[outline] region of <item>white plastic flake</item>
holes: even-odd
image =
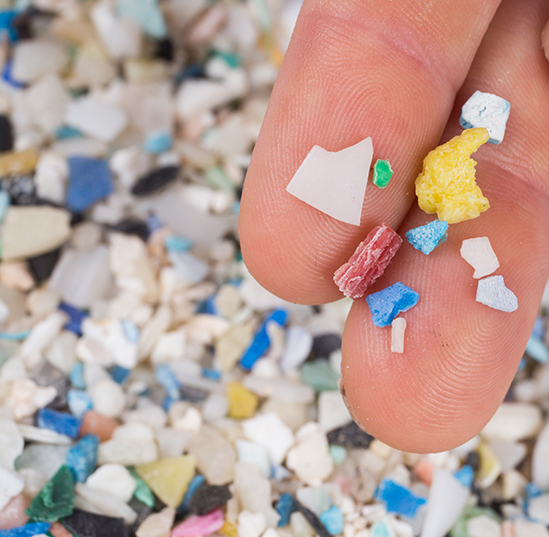
[[[367,138],[358,143],[336,152],[330,152],[315,144],[299,167],[286,189],[289,193],[315,208],[340,221],[359,226],[361,218],[362,208],[373,152],[372,139]]]
[[[518,307],[518,301],[516,295],[509,289],[505,286],[503,276],[495,275],[480,280],[478,284],[476,299],[479,302],[492,308],[506,312],[514,312]]]
[[[459,122],[461,126],[465,128],[484,127],[488,129],[490,136],[489,143],[498,144],[502,142],[505,132],[506,124],[509,117],[510,109],[510,103],[497,95],[476,91],[463,106]]]
[[[473,276],[476,280],[492,273],[499,267],[499,262],[488,238],[489,237],[476,237],[478,238],[467,239],[463,241],[460,251],[461,256],[475,269]]]

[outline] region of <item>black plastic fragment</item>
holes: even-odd
[[[65,528],[76,536],[74,537],[128,537],[128,531],[122,518],[116,518],[90,513],[79,509],[75,509],[70,517],[65,518],[61,522]]]
[[[5,115],[0,115],[0,152],[5,152],[13,150],[14,144],[13,130],[11,120]]]
[[[208,391],[193,386],[185,385],[181,385],[179,389],[180,395],[182,400],[187,401],[191,403],[199,403],[205,400],[208,395]]]
[[[40,284],[49,278],[53,271],[58,261],[61,254],[61,249],[59,248],[31,258],[28,259],[28,260],[31,271],[36,281]]]
[[[344,426],[334,429],[327,434],[329,444],[333,444],[343,446],[347,448],[368,448],[373,439],[373,437],[364,431],[354,422],[351,422]]]
[[[180,171],[180,166],[166,166],[164,167],[156,168],[139,178],[132,188],[132,194],[138,197],[146,196],[158,191],[177,179]]]
[[[48,362],[45,359],[39,366],[30,372],[30,378],[39,386],[46,387],[51,386],[55,388],[58,393],[51,403],[48,404],[48,408],[51,408],[55,410],[65,410],[68,404],[67,399],[67,394],[71,387],[70,379],[65,373]]]
[[[318,358],[328,358],[332,352],[341,348],[341,344],[342,340],[340,335],[328,333],[329,334],[324,334],[314,337],[313,341],[312,350],[311,350],[313,357]]]
[[[224,485],[222,486],[203,484],[195,491],[192,497],[189,506],[190,513],[202,516],[207,514],[218,507],[225,505],[232,496],[228,486]]]
[[[145,243],[148,240],[150,233],[147,223],[139,219],[129,218],[122,221],[110,227],[112,230],[128,235],[135,235],[142,239]]]
[[[331,535],[319,518],[315,513],[307,508],[296,499],[295,500],[295,505],[298,511],[302,513],[303,515],[318,535],[320,537],[331,537]]]

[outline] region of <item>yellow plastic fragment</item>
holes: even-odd
[[[479,467],[476,476],[477,485],[482,488],[486,488],[494,483],[501,473],[501,463],[494,451],[487,443],[481,442],[477,450],[479,457]]]
[[[156,462],[140,465],[135,468],[137,473],[146,483],[151,489],[167,506],[176,508],[180,504],[187,489],[188,485],[195,473],[196,463],[196,458],[192,455],[185,455],[180,457],[166,458]]]
[[[233,524],[227,520],[225,520],[224,525],[220,528],[219,533],[228,537],[238,537],[238,533],[237,529],[234,524]]]
[[[259,400],[257,396],[245,388],[241,383],[235,382],[228,383],[227,392],[229,407],[229,417],[236,419],[244,419],[253,415],[258,405]]]
[[[3,177],[13,175],[22,175],[30,173],[34,171],[38,162],[39,156],[38,152],[33,148],[29,148],[22,151],[12,152],[6,152],[0,156],[0,176]]]
[[[476,162],[469,156],[489,139],[489,132],[485,127],[464,130],[461,135],[455,137],[428,153],[423,162],[423,170],[416,179],[416,192],[420,208],[429,214],[436,212],[439,220],[446,221],[451,224],[478,217],[483,212],[489,208],[489,202],[483,195],[475,180],[475,168]]]

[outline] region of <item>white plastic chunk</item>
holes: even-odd
[[[498,144],[502,142],[505,132],[506,124],[509,117],[510,109],[510,103],[506,100],[498,96],[493,94],[476,91],[463,106],[459,122],[462,127],[466,129],[470,128],[483,127],[487,128],[490,134],[489,143]]]
[[[359,226],[370,167],[373,155],[373,147],[371,138],[367,138],[354,145],[335,152],[330,152],[315,144],[299,167],[286,189],[289,193],[315,208],[340,221]]]
[[[404,337],[406,326],[406,320],[400,317],[396,317],[392,322],[391,339],[391,351],[395,353],[404,353]]]
[[[515,294],[505,286],[503,276],[495,275],[480,280],[478,284],[476,299],[479,302],[492,308],[506,312],[514,312],[518,307],[518,300]]]
[[[478,238],[467,239],[462,242],[460,253],[463,259],[469,263],[475,270],[473,277],[478,279],[493,273],[500,265],[497,257],[492,247],[488,237],[476,237]]]

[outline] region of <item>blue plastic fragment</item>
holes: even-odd
[[[65,325],[65,329],[75,333],[76,335],[81,336],[82,334],[82,323],[85,318],[90,315],[88,313],[73,306],[64,302],[61,302],[58,308],[69,316],[69,322]]]
[[[12,23],[13,20],[17,14],[16,10],[9,9],[0,10],[0,34],[4,34],[6,30],[11,42],[15,41],[18,37],[17,32]]]
[[[203,368],[201,373],[204,378],[207,378],[211,380],[218,381],[221,379],[221,372],[215,369],[209,368]]]
[[[473,468],[469,465],[464,465],[463,467],[453,473],[454,477],[466,488],[470,488],[473,482],[474,478],[474,472]]]
[[[372,320],[374,325],[380,327],[389,326],[397,315],[408,310],[417,304],[420,295],[409,287],[399,282],[380,291],[366,296],[366,300],[372,315]]]
[[[119,384],[123,384],[129,376],[132,370],[118,366],[113,366],[109,371],[112,379]]]
[[[165,226],[164,225],[160,219],[154,214],[150,214],[147,219],[147,225],[149,229],[150,234],[151,233],[158,230],[163,228]]]
[[[272,464],[270,471],[270,477],[272,480],[279,481],[290,479],[293,477],[293,474],[281,464]]]
[[[70,410],[73,415],[79,418],[83,417],[85,413],[93,408],[93,403],[91,398],[87,392],[83,390],[77,389],[70,389],[67,394],[67,398],[68,404]]]
[[[405,235],[409,243],[416,249],[427,255],[433,251],[438,246],[446,240],[448,225],[446,221],[435,220],[424,225],[409,230]]]
[[[549,362],[549,349],[543,340],[531,335],[526,345],[526,353],[534,359],[541,363],[545,363]]]
[[[125,338],[132,343],[137,343],[139,339],[140,335],[140,331],[136,324],[132,320],[128,319],[123,319],[121,323],[122,328]]]
[[[180,388],[181,384],[168,364],[159,364],[155,369],[155,376],[158,382],[163,386],[167,393],[169,398],[173,400],[178,400],[180,397]]]
[[[426,503],[426,499],[415,495],[410,489],[390,479],[383,479],[377,488],[375,494],[375,498],[385,503],[388,513],[395,513],[406,518],[414,518],[419,508]]]
[[[5,214],[10,204],[10,198],[9,193],[5,190],[0,190],[0,222],[4,221]]]
[[[12,77],[13,61],[7,61],[2,72],[2,79],[8,84],[15,88],[20,89],[26,88],[27,84],[20,82],[16,80]]]
[[[71,369],[70,376],[70,380],[73,387],[84,390],[86,387],[84,380],[84,368],[83,363],[79,362],[75,362]]]
[[[69,183],[67,197],[67,207],[72,210],[79,213],[84,211],[98,201],[105,198],[113,191],[112,176],[107,160],[78,156],[68,157],[69,173]]]
[[[8,529],[0,530],[0,537],[32,537],[37,535],[46,534],[49,530],[52,524],[44,522],[33,522],[19,527]]]
[[[81,425],[81,419],[68,413],[58,411],[48,408],[43,408],[38,411],[37,420],[37,426],[43,428],[55,431],[57,433],[66,435],[72,438],[77,438],[78,436]]]
[[[97,462],[97,452],[100,441],[97,436],[90,434],[82,438],[67,451],[66,458],[66,466],[72,470],[76,481],[83,482],[94,472]]]
[[[205,481],[204,476],[198,474],[193,477],[188,486],[187,490],[181,503],[179,509],[182,509],[186,511],[189,509],[190,503],[193,496],[198,489]]]
[[[381,520],[375,522],[372,526],[370,530],[370,537],[394,537],[394,531],[389,527],[385,521]]]
[[[167,132],[157,132],[148,136],[143,145],[143,149],[148,152],[154,154],[160,154],[164,152],[169,150],[172,146],[173,142],[171,134]]]
[[[532,331],[531,335],[538,338],[539,339],[543,339],[545,336],[545,321],[543,318],[538,316],[535,321]]]
[[[290,521],[291,514],[297,510],[294,498],[288,493],[283,493],[278,500],[275,505],[276,510],[280,516],[280,519],[278,523],[278,527],[284,527],[288,525]]]
[[[201,314],[218,315],[218,311],[215,305],[215,297],[211,297],[201,302],[198,306],[196,312],[197,314]]]
[[[321,513],[319,517],[321,522],[322,522],[330,534],[334,535],[338,535],[343,533],[344,522],[344,518],[342,510],[336,505],[332,505],[331,507]]]
[[[62,140],[71,139],[84,136],[81,131],[73,127],[65,125],[62,125],[56,130],[55,135],[58,140]]]
[[[128,18],[132,20],[147,34],[154,38],[161,39],[167,36],[167,29],[162,12],[158,5],[158,0],[117,0],[117,13],[120,18]]]
[[[250,345],[242,357],[240,363],[241,367],[247,370],[251,369],[253,365],[266,351],[269,347],[270,341],[267,331],[267,326],[269,322],[275,322],[281,326],[285,325],[288,315],[288,311],[281,309],[273,311],[268,315],[255,335]]]
[[[167,250],[171,251],[180,252],[187,252],[193,246],[193,242],[189,239],[187,237],[174,235],[170,235],[165,238],[164,244]]]
[[[544,492],[538,485],[532,482],[527,484],[524,488],[524,495],[527,499],[531,499],[542,495]]]

